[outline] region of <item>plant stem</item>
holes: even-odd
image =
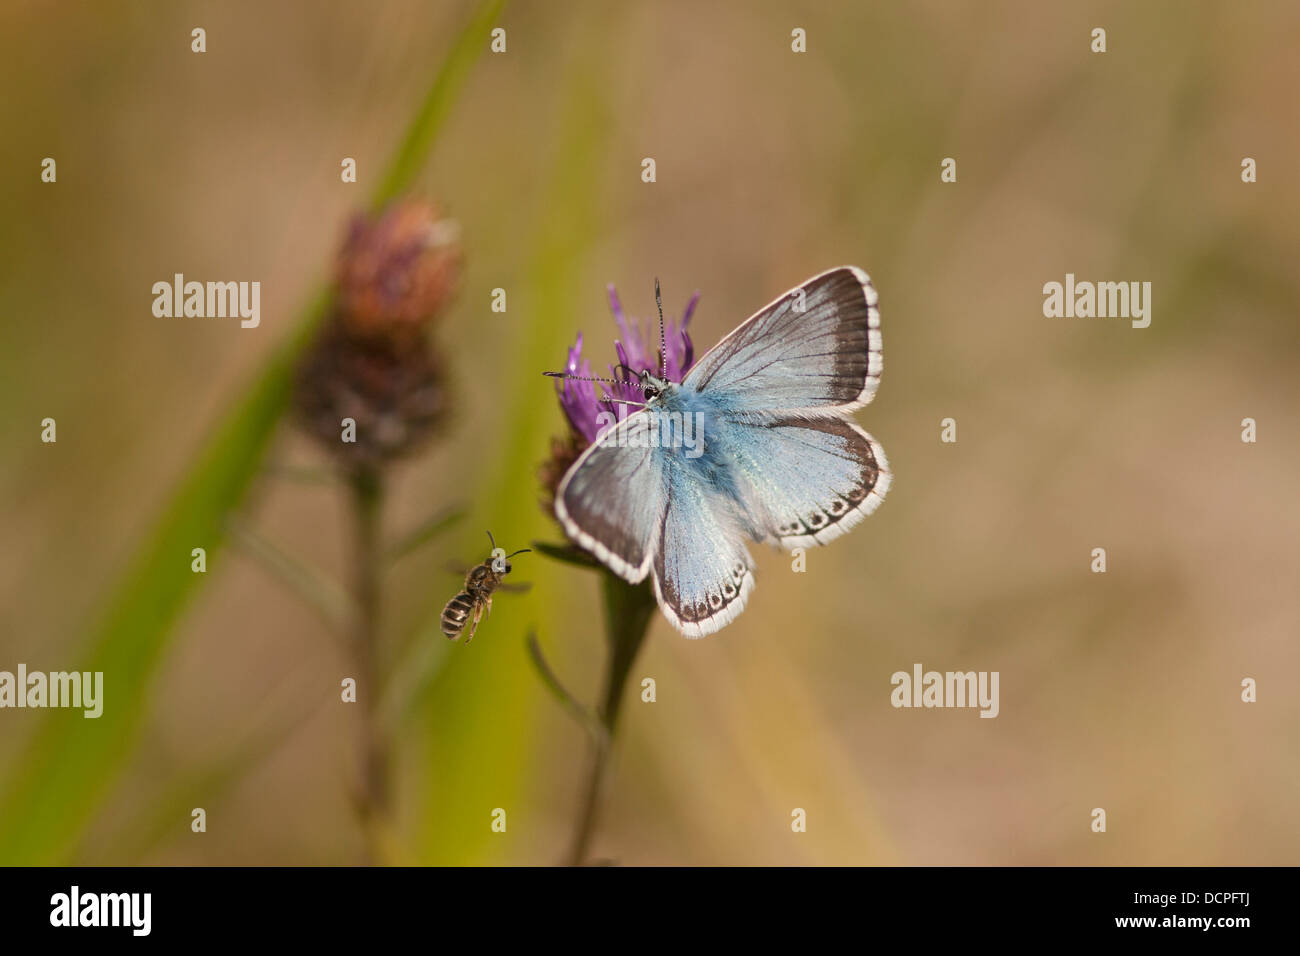
[[[597,716],[606,734],[595,740],[592,758],[575,830],[567,860],[569,865],[580,866],[586,862],[608,773],[608,766],[626,683],[644,640],[655,605],[648,583],[630,585],[609,572],[603,572],[602,577],[608,654],[603,695]]]
[[[380,520],[383,498],[383,483],[378,471],[361,467],[351,477],[352,507],[354,522],[352,577],[356,609],[353,628],[352,647],[361,715],[359,733],[360,781],[357,793],[358,811],[366,838],[365,860],[369,863],[379,862],[380,830],[390,810],[388,741],[379,720],[380,692],[378,670],[379,581],[381,564],[380,541]]]

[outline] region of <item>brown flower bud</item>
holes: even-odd
[[[337,261],[336,299],[346,330],[355,338],[365,340],[385,340],[403,344],[410,341],[445,307],[455,290],[463,263],[457,222],[444,218],[438,206],[422,200],[403,200],[392,204],[374,220],[360,213],[353,221]]]
[[[409,348],[394,348],[391,342],[360,342],[348,332],[343,316],[336,313],[303,358],[295,392],[295,406],[303,427],[323,444],[343,466],[355,470],[374,468],[414,450],[434,434],[448,411],[448,398],[439,361],[422,338],[414,341]],[[344,418],[355,422],[351,441],[344,440]]]

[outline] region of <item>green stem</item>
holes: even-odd
[[[606,571],[602,576],[607,640],[609,644],[603,696],[597,716],[605,734],[596,740],[568,858],[569,865],[578,866],[586,863],[608,774],[609,762],[626,684],[645,637],[655,604],[648,584],[632,585]]]
[[[356,611],[351,642],[361,716],[359,730],[360,782],[357,793],[358,810],[367,842],[366,857],[368,862],[377,863],[381,855],[380,832],[389,811],[389,750],[387,737],[379,718],[380,692],[378,670],[378,639],[381,551],[380,541],[383,488],[381,476],[373,469],[361,468],[351,476],[351,501],[354,523],[354,546],[352,558],[352,577]]]

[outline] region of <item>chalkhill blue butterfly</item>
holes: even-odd
[[[788,549],[825,545],[851,529],[882,502],[892,479],[882,447],[848,415],[872,400],[882,374],[882,342],[876,290],[863,270],[848,265],[819,274],[764,307],[710,349],[678,383],[668,379],[663,348],[659,377],[642,370],[635,381],[644,398],[635,411],[607,427],[570,467],[555,491],[555,514],[567,534],[619,576],[634,584],[652,576],[655,595],[666,618],[688,638],[715,632],[739,616],[755,584],[747,538]]]

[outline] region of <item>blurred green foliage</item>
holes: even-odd
[[[88,655],[78,670],[112,674],[114,703],[95,721],[83,721],[76,713],[51,711],[18,763],[7,771],[0,803],[0,862],[15,864],[46,863],[64,861],[77,842],[83,827],[131,751],[149,700],[149,684],[174,624],[187,602],[208,577],[191,571],[190,550],[201,541],[211,562],[219,552],[228,534],[227,518],[239,507],[262,466],[266,450],[289,401],[297,356],[326,312],[330,293],[322,290],[307,307],[288,338],[216,426],[135,557],[90,642]],[[453,42],[373,199],[379,207],[408,187],[428,155],[475,58],[485,50],[485,38],[504,7],[504,0],[483,0]]]

